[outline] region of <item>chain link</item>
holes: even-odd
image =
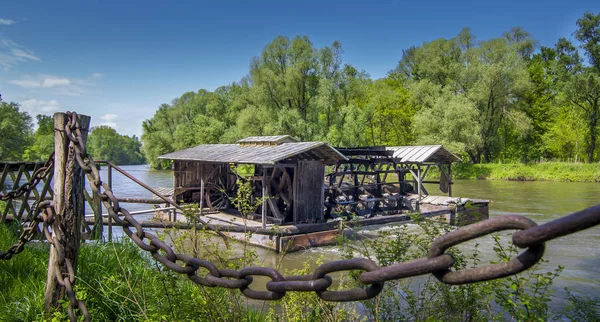
[[[69,301],[68,311],[69,317],[71,321],[77,321],[75,314],[75,309],[79,308],[83,316],[85,321],[90,321],[89,313],[83,301],[77,299],[73,286],[75,279],[75,274],[72,262],[65,257],[65,253],[60,241],[62,239],[59,235],[61,234],[58,224],[55,220],[56,215],[55,210],[50,201],[43,201],[38,205],[38,209],[43,209],[42,217],[43,219],[43,231],[49,243],[53,245],[57,256],[55,262],[48,264],[54,266],[55,276],[57,283],[61,286],[65,288],[65,293]],[[64,267],[67,272],[62,272]]]
[[[10,260],[13,256],[22,252],[25,245],[35,237],[38,231],[38,226],[41,221],[39,214],[40,212],[38,205],[39,201],[35,201],[30,209],[30,213],[34,215],[24,221],[25,226],[16,243],[9,247],[6,252],[0,250],[0,260]],[[35,189],[39,182],[48,178],[49,174],[52,173],[54,166],[54,152],[52,152],[44,165],[36,170],[29,181],[18,187],[8,192],[6,195],[0,193],[0,200],[5,201],[11,200],[19,198]]]
[[[48,177],[49,174],[53,171],[54,157],[54,153],[53,151],[47,160],[42,167],[38,168],[33,174],[30,180],[22,185],[13,189],[5,194],[0,194],[0,201],[6,201],[16,199],[22,197],[25,193],[30,192],[36,187],[39,182]]]

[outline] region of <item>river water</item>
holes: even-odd
[[[600,203],[600,184],[595,183],[528,182],[473,180],[457,180],[453,188],[453,196],[492,200],[490,207],[490,217],[512,214],[523,215],[541,224],[571,213]],[[546,243],[547,244],[545,258],[550,262],[543,265],[543,269],[552,270],[560,265],[564,266],[564,270],[555,282],[556,291],[555,298],[559,303],[564,296],[563,288],[567,287],[575,293],[600,296],[600,226]],[[311,263],[313,267],[316,259],[322,256],[326,261],[335,260],[341,256],[337,246],[329,246],[285,255],[284,257],[264,249],[256,249],[259,259],[263,265],[277,267],[284,270],[301,268],[304,263]],[[123,169],[152,187],[172,187],[173,175],[171,171],[160,171],[152,170],[147,166],[122,166]],[[118,173],[113,172],[113,189],[117,197],[151,197],[150,193]],[[493,259],[491,240],[483,238],[480,242],[484,259]],[[124,205],[129,211],[150,209],[148,205],[133,205]],[[437,188],[432,186],[427,189],[434,195]],[[102,176],[106,179],[106,172],[102,171]]]

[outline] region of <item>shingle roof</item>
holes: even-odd
[[[207,162],[224,163],[261,164],[275,164],[281,161],[288,160],[321,160],[326,164],[334,164],[340,160],[347,160],[347,158],[328,144],[323,142],[291,142],[274,145],[218,144],[206,144],[187,149],[166,154],[159,157],[159,159],[184,160]]]
[[[447,150],[441,145],[430,145],[426,146],[406,146],[386,147],[386,150],[393,151],[393,158],[400,159],[399,162],[404,163],[412,163],[435,162],[458,162],[462,161],[458,156]]]
[[[277,136],[253,136],[242,139],[237,141],[237,143],[250,144],[277,144],[293,142],[299,142],[299,140],[289,135],[279,135]]]

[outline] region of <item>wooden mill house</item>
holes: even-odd
[[[288,135],[250,137],[240,140],[234,144],[206,144],[160,156],[159,158],[173,160],[174,178],[174,198],[175,202],[196,203],[212,210],[225,211],[233,211],[231,201],[236,196],[237,180],[251,180],[253,188],[253,195],[264,202],[259,209],[263,226],[268,222],[279,224],[289,223],[293,224],[323,222],[323,194],[325,166],[334,164],[347,158],[328,144],[323,142],[301,142]],[[241,177],[231,169],[231,165],[251,165],[251,176]]]

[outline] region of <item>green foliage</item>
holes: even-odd
[[[342,45],[336,41],[330,46],[316,49],[307,36],[291,38],[280,36],[264,48],[260,56],[253,58],[248,76],[236,83],[219,88],[213,92],[203,91],[185,93],[170,104],[162,104],[151,119],[144,121],[142,138],[146,153],[152,166],[156,168],[167,168],[169,163],[158,161],[157,156],[177,150],[208,143],[231,143],[250,135],[267,135],[288,134],[303,140],[326,140],[336,145],[353,146],[364,144],[393,144],[406,143],[413,138],[409,125],[414,112],[408,104],[408,91],[398,82],[381,81],[373,83],[366,74],[349,65],[342,65]]]
[[[27,246],[23,252],[14,256],[11,260],[5,261],[0,261],[0,288],[2,291],[0,295],[0,320],[5,321],[34,321],[43,313],[45,281],[47,269],[48,253],[48,247],[35,245],[35,246]],[[0,250],[5,250],[18,240],[18,225],[14,224],[0,224]]]
[[[135,135],[131,137],[119,134],[111,127],[101,125],[92,129],[87,141],[88,153],[98,160],[105,160],[110,161],[118,165],[141,164],[145,164],[145,158],[142,149],[141,143]]]
[[[454,286],[441,283],[431,275],[418,278],[387,281],[383,293],[375,299],[364,302],[367,312],[367,319],[377,321],[502,321],[510,318],[519,321],[545,321],[562,317],[557,310],[552,311],[550,307],[553,281],[563,271],[561,266],[552,271],[542,271],[540,267],[544,261],[525,272],[497,280]],[[345,243],[345,257],[350,258],[358,255],[374,259],[381,265],[387,266],[420,258],[426,257],[430,246],[435,239],[455,229],[441,221],[422,218],[418,215],[412,217],[417,227],[404,225],[388,230],[382,230],[376,239],[366,238],[359,243]],[[456,262],[453,266],[452,270],[462,270],[487,264],[481,258],[480,245],[476,241],[449,248],[445,253],[450,253]],[[498,260],[491,263],[504,262],[518,255],[517,248],[507,242],[508,238],[498,235],[492,235],[491,240]],[[592,305],[577,298],[578,314],[585,314]]]
[[[519,321],[547,321],[551,318],[552,314],[550,310],[551,296],[555,291],[551,287],[555,279],[559,276],[563,269],[561,265],[552,271],[540,272],[540,267],[549,261],[542,259],[535,265],[523,273],[510,276],[502,280],[503,282],[493,289],[497,304],[504,309],[507,314]],[[503,245],[504,241],[497,234],[493,234],[494,244],[494,250],[500,261],[506,262],[518,255],[520,250],[515,246],[511,244],[508,247]]]
[[[305,322],[303,321],[315,322],[326,321],[330,322],[343,321],[360,321],[359,316],[357,313],[357,303],[339,303],[323,301],[313,292],[288,292],[285,297],[273,305],[268,317],[268,321],[272,321]],[[298,269],[285,272],[286,274],[291,276],[312,274],[310,263],[305,263],[303,268]],[[323,256],[317,259],[315,264],[319,265],[323,263]],[[340,285],[347,284],[348,278],[342,278]],[[276,314],[275,309],[279,310]]]
[[[568,320],[573,321],[600,321],[600,297],[581,296],[574,294],[567,289],[565,289],[569,300],[569,305],[565,311],[564,315]]]
[[[31,143],[32,127],[32,120],[28,113],[20,110],[20,105],[16,103],[12,103],[0,102],[0,160],[5,161],[20,161],[26,148]]]
[[[45,115],[38,115],[36,116],[38,127],[33,137],[33,143],[25,151],[23,155],[23,160],[28,161],[45,161],[54,150],[54,121],[53,117]]]
[[[204,143],[231,143],[246,136],[289,134],[306,141],[322,140],[341,147],[378,145],[442,144],[474,163],[507,162],[530,162],[550,160],[586,161],[590,163],[600,158],[598,149],[600,76],[598,41],[600,33],[600,16],[587,12],[577,22],[577,29],[574,34],[580,49],[562,37],[553,48],[542,47],[536,52],[536,42],[525,30],[514,28],[497,38],[475,41],[475,35],[467,28],[451,39],[438,39],[405,50],[397,67],[384,78],[373,81],[366,73],[342,62],[343,48],[337,40],[330,46],[316,48],[307,36],[288,37],[279,36],[265,46],[260,55],[252,59],[248,75],[238,82],[211,92],[202,89],[196,93],[186,93],[169,104],[161,105],[152,119],[144,121],[144,147],[153,167],[169,167],[169,162],[159,162],[156,157],[166,153]],[[580,50],[588,59],[588,65],[579,55]]]
[[[459,286],[444,285],[428,275],[423,278],[393,280],[386,283],[383,293],[374,299],[357,303],[339,303],[322,301],[313,292],[288,292],[282,300],[268,303],[250,302],[237,290],[199,286],[191,282],[185,277],[166,269],[131,242],[123,241],[116,243],[95,242],[85,244],[81,247],[75,287],[78,298],[84,300],[93,320],[106,321],[359,321],[365,320],[384,321],[502,321],[510,318],[520,321],[539,321],[565,319],[576,321],[596,321],[598,317],[599,297],[585,297],[567,292],[569,299],[568,308],[562,313],[551,307],[552,282],[561,273],[561,268],[550,271],[541,271],[539,265],[521,274],[493,281]],[[47,244],[28,244],[24,251],[8,261],[0,261],[0,321],[68,321],[65,300],[63,306],[49,316],[44,316],[43,305],[44,282],[47,273],[48,249]],[[418,227],[402,226],[382,232],[378,238],[346,243],[341,247],[347,257],[361,255],[375,259],[381,265],[390,265],[425,256],[433,239],[455,229],[443,223],[412,216]],[[177,251],[215,262],[217,266],[235,269],[260,264],[255,252],[250,248],[239,249],[222,245],[222,240],[209,231],[199,229],[185,231],[167,230],[163,239]],[[449,249],[456,261],[453,270],[483,265],[479,243]],[[508,239],[504,236],[494,236],[492,240],[498,261],[505,261],[515,256],[517,250],[512,246],[504,246]],[[0,226],[0,249],[6,249],[16,241],[18,225],[4,225]],[[360,272],[335,276],[336,282],[330,289],[344,289],[363,286],[356,279]],[[311,264],[320,265],[324,258],[318,258],[315,263],[306,263],[302,269],[285,272],[286,275],[303,275],[311,272]],[[184,212],[193,222],[197,217],[198,207],[186,206]]]
[[[528,164],[516,163],[503,164],[497,163],[479,164],[465,163],[454,163],[452,169],[454,179],[478,179],[501,180],[526,181],[549,181],[572,182],[600,182],[600,164],[594,164],[574,163],[560,162],[541,162]],[[428,177],[435,178],[439,177],[439,170],[432,168],[428,173]]]
[[[415,118],[414,126],[419,142],[430,144],[446,144],[469,156],[472,162],[490,161],[497,158],[505,145],[506,137],[512,133],[528,133],[530,126],[530,120],[523,111],[524,104],[518,98],[530,90],[530,83],[526,60],[521,51],[531,41],[528,35],[522,31],[516,30],[502,37],[475,43],[470,30],[465,29],[456,37],[450,40],[439,39],[407,51],[395,71],[407,76],[409,88],[413,91],[413,99],[418,111]],[[515,37],[516,31],[521,36]]]

